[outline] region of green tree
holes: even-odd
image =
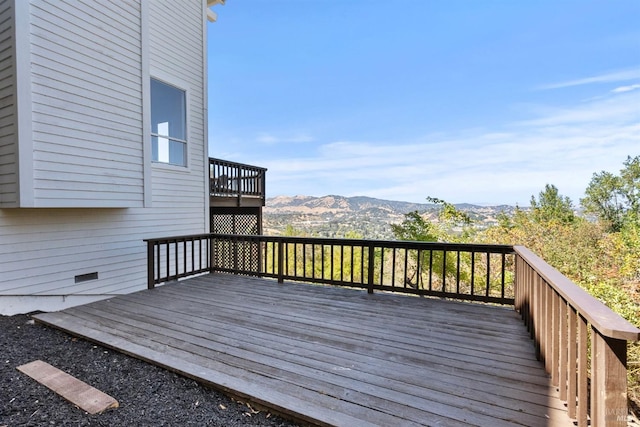
[[[593,214],[606,223],[612,231],[619,231],[622,226],[625,211],[621,191],[621,178],[608,172],[603,171],[594,174],[585,192],[586,196],[580,202],[587,213]]]
[[[397,240],[418,241],[434,242],[441,241],[452,241],[453,237],[449,230],[456,227],[467,227],[471,225],[472,221],[467,213],[460,211],[452,204],[440,199],[428,196],[426,200],[437,205],[437,221],[432,221],[417,211],[413,211],[406,214],[402,223],[391,225],[392,231]]]
[[[308,237],[308,233],[300,229],[296,229],[296,228],[289,224],[287,224],[282,234],[282,236],[289,237]]]
[[[440,199],[428,197],[428,201],[437,205],[437,220],[432,221],[417,211],[407,213],[402,223],[390,225],[397,240],[429,242],[464,240],[466,236],[464,232],[462,236],[456,236],[450,231],[456,227],[466,227],[471,225],[472,221],[466,213],[460,211],[452,204]],[[431,250],[417,251],[411,250],[408,254],[412,266],[415,270],[413,276],[408,279],[412,286],[421,287],[431,278],[429,283],[440,282],[444,272],[448,276],[455,276],[457,269],[456,261],[451,256],[447,257],[444,251]],[[462,281],[467,280],[466,272],[461,272]],[[461,262],[466,263],[468,256],[464,255]]]
[[[581,204],[587,213],[594,214],[602,221],[606,223],[611,231],[621,231],[626,221],[636,221],[640,216],[640,155],[633,158],[629,156],[623,164],[624,166],[619,175],[615,175],[609,172],[603,171],[594,174],[585,192],[585,198],[581,199]]]
[[[392,224],[391,227],[395,237],[399,240],[412,241],[417,241],[436,242],[440,233],[436,225],[427,219],[417,211],[413,211],[405,214],[404,219],[401,224]]]
[[[560,195],[558,189],[554,185],[546,184],[545,189],[539,193],[538,200],[533,195],[531,198],[531,207],[533,220],[540,223],[553,222],[559,222],[564,224],[568,224],[574,222],[576,218],[571,200],[568,197]]]
[[[624,167],[621,171],[620,175],[622,183],[623,194],[626,200],[628,208],[627,211],[627,219],[636,220],[640,217],[640,155],[633,158],[628,156],[627,160],[623,163]]]
[[[427,197],[427,201],[441,206],[438,211],[438,219],[445,224],[449,226],[468,226],[472,224],[472,220],[468,214],[459,210],[452,204],[440,199],[432,197]]]

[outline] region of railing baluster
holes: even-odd
[[[544,297],[543,301],[544,307],[544,328],[543,332],[544,340],[543,338],[544,346],[544,359],[546,372],[552,374],[552,308],[553,306],[551,294],[551,290],[545,280],[543,280],[543,287]]]
[[[296,277],[297,275],[298,265],[297,267],[298,255],[297,257],[298,249],[298,243],[293,242],[293,250],[294,248],[293,258],[294,258],[292,263],[293,265],[293,272],[291,275],[292,277]]]
[[[364,244],[363,244],[359,246],[360,250],[360,274],[359,283],[362,285],[366,284],[365,283],[365,275],[364,277],[365,269],[365,248]]]
[[[379,277],[380,277],[379,281],[379,285],[384,285],[384,260],[385,248],[383,247],[381,248],[380,249],[380,273]]]
[[[535,300],[535,278],[536,274],[534,270],[529,265],[522,261],[523,264],[526,265],[527,272],[529,284],[529,289],[528,293],[530,298],[529,305],[529,314],[528,312],[529,320],[530,332],[531,338],[535,338],[535,328],[534,324],[535,320],[535,307],[536,309]]]
[[[501,298],[504,299],[505,295],[505,271],[506,265],[505,267],[506,261],[506,254],[503,252],[501,255]],[[517,276],[517,271],[516,274]]]
[[[391,287],[395,289],[396,281],[396,258],[397,250],[396,248],[392,248],[392,258],[391,279]]]
[[[167,241],[166,246],[166,271],[166,277],[169,278],[170,278],[170,245],[169,241]]]
[[[578,340],[577,335],[577,315],[576,310],[569,306],[568,307],[568,345],[568,363],[567,370],[568,380],[567,389],[568,387],[567,397],[568,414],[570,418],[576,418],[577,396],[577,374],[578,370],[577,357],[577,345]]]
[[[317,244],[313,243],[311,245],[311,278],[315,278],[316,276],[315,269],[316,271],[316,265],[315,261],[316,257],[315,256],[315,251],[316,245]]]
[[[433,280],[433,252],[431,249],[429,252],[429,271],[428,276],[429,274],[428,280],[428,284],[430,292],[432,290]]]
[[[191,260],[191,271],[195,270],[195,239],[192,239],[191,242],[191,251],[192,255]]]
[[[544,362],[544,318],[544,303],[543,296],[544,296],[542,279],[539,274],[535,273],[536,295],[536,311],[534,315],[535,323],[535,327],[537,355],[540,361]]]
[[[302,259],[302,277],[306,277],[306,264],[307,254],[306,256],[307,250],[307,244],[303,244],[302,247],[302,254],[303,252]]]
[[[334,250],[335,248],[333,244],[331,244],[330,247],[330,268],[331,276],[330,278],[333,282],[334,278],[334,274],[335,270],[334,261],[335,254]]]
[[[587,321],[581,316],[579,316],[578,341],[578,419],[577,417],[578,427],[584,427],[588,426],[588,403],[589,399],[588,394],[588,379],[587,374],[588,370],[587,347],[588,338],[587,333]]]
[[[183,242],[183,271],[186,275],[187,269],[187,242],[186,238]]]
[[[442,285],[441,290],[443,293],[446,292],[446,284],[447,264],[447,251],[445,250],[441,253],[443,253],[442,274]]]
[[[421,288],[420,284],[422,276],[421,265],[422,256],[422,252],[419,248],[417,251],[417,256],[416,277],[416,289],[420,289]]]
[[[354,278],[355,272],[354,273],[355,268],[354,257],[354,247],[352,244],[350,247],[350,253],[351,257],[350,262],[351,269],[350,270],[350,281],[353,285],[354,282]]]
[[[404,248],[404,274],[403,287],[406,291],[407,288],[408,282],[409,281],[408,274],[408,266],[409,250],[408,248]]]
[[[550,336],[551,340],[551,373],[552,383],[555,387],[559,387],[560,383],[559,374],[560,370],[559,366],[560,360],[560,341],[561,339],[559,323],[559,295],[550,288],[549,288],[551,295],[551,317],[550,322],[551,332]]]
[[[559,378],[559,385],[560,399],[563,401],[567,401],[568,382],[568,350],[569,345],[568,336],[568,316],[567,303],[558,296],[559,334],[559,358],[558,362]]]
[[[154,268],[154,254],[155,244],[149,240],[147,243],[147,289],[153,289],[155,285]]]
[[[175,272],[174,276],[177,280],[177,278],[179,274],[179,243],[181,242],[177,241],[172,245],[174,246],[175,256],[175,264],[174,269],[175,267]]]
[[[489,297],[490,291],[490,254],[488,251],[486,254],[486,283],[485,296]]]
[[[344,245],[342,244],[340,244],[340,282],[343,283],[344,281]]]
[[[456,293],[460,295],[460,279],[461,279],[460,275],[461,269],[460,271],[461,263],[461,258],[460,260],[461,255],[461,251],[459,250],[457,251],[456,262]]]
[[[471,251],[471,272],[470,291],[470,295],[475,295],[475,289],[474,291],[475,281],[475,252]]]
[[[325,276],[324,272],[325,268],[325,245],[323,244],[321,244],[321,260],[322,268],[321,266],[322,271],[321,278],[322,279],[324,280]]]

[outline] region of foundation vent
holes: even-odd
[[[93,273],[89,273],[75,276],[75,283],[79,283],[98,279],[98,272],[91,272]]]

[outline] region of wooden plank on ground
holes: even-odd
[[[18,370],[29,376],[87,412],[91,414],[97,414],[111,408],[117,408],[118,404],[117,400],[97,389],[47,363],[41,360],[37,360],[17,367]]]

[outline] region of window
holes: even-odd
[[[186,93],[182,90],[151,78],[151,114],[152,160],[155,162],[187,167],[186,142]]]

